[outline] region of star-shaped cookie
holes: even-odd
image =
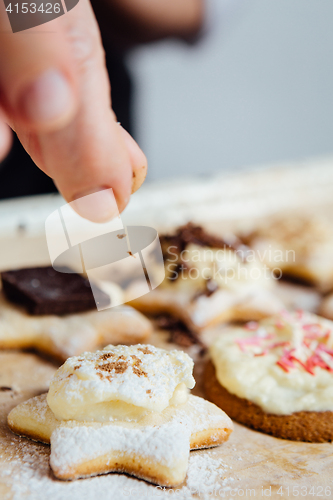
[[[256,320],[269,316],[283,308],[283,304],[274,292],[275,283],[269,268],[262,265],[236,237],[225,240],[207,233],[203,228],[190,223],[180,228],[172,235],[161,236],[166,274],[164,282],[155,290],[130,302],[136,309],[151,315],[166,313],[181,320],[191,331],[198,332],[207,327],[222,322]],[[134,283],[130,291],[133,295],[133,288],[141,286]]]
[[[262,261],[269,267],[281,270],[284,276],[314,285],[323,293],[333,289],[333,267],[332,263],[333,241],[333,233],[332,226],[325,218],[313,215],[307,215],[297,214],[292,216],[286,214],[281,216],[268,219],[254,231],[246,236],[247,241]]]
[[[0,292],[0,349],[16,348],[33,348],[63,361],[69,357],[88,350],[93,350],[110,343],[133,343],[146,341],[152,330],[150,321],[130,306],[119,306],[101,311],[97,311],[89,282],[79,275],[58,273],[50,267],[16,270],[2,273],[2,280],[3,288]],[[100,291],[101,300],[110,300],[109,296]]]
[[[193,363],[188,356],[180,351],[164,351],[151,346],[109,346],[101,351],[70,359],[61,367],[51,383],[49,393],[37,396],[15,407],[8,416],[8,425],[16,433],[51,445],[50,466],[58,479],[75,479],[110,472],[124,472],[162,486],[176,486],[182,483],[186,476],[190,450],[217,446],[227,440],[233,428],[232,422],[224,412],[213,404],[201,398],[187,394],[186,386],[193,386],[194,381],[191,375]],[[67,416],[66,420],[58,417]]]
[[[128,344],[147,341],[153,329],[148,319],[133,308],[125,305],[102,311],[92,311],[62,316],[49,315],[37,317],[27,314],[24,309],[8,302],[0,292],[0,349],[35,349],[40,352],[47,354],[61,361],[65,361],[68,357],[76,355],[88,350],[93,350],[106,345],[112,342],[113,344],[124,343]]]

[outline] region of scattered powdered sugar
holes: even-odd
[[[211,452],[196,451],[190,454],[190,465],[188,469],[188,479],[184,486],[175,489],[161,488],[131,477],[114,473],[70,482],[61,481],[55,478],[49,464],[50,452],[48,447],[15,437],[16,445],[3,461],[0,473],[2,483],[12,491],[14,500],[24,498],[35,500],[44,499],[49,497],[53,500],[91,500],[99,497],[112,498],[130,497],[137,499],[147,499],[160,498],[162,494],[169,498],[171,490],[177,498],[186,500],[192,498],[194,494],[199,494],[201,498],[210,498],[211,492],[217,489],[225,491],[227,480],[225,473],[227,466]],[[75,426],[72,421],[63,424],[54,431],[51,438],[52,448],[51,461],[53,470],[57,473],[80,464],[89,458],[101,456],[113,451],[123,453],[136,454],[149,458],[161,465],[186,472],[189,456],[189,441],[192,428],[205,429],[203,416],[218,426],[228,427],[228,418],[216,407],[216,413],[206,407],[209,403],[191,395],[188,401],[189,412],[181,411],[178,419],[171,418],[167,421],[138,428],[125,422],[123,426],[96,424]],[[141,350],[137,355],[142,361],[140,369],[145,369],[143,358],[152,355],[153,347],[147,346],[138,346]],[[100,351],[98,364],[109,363],[108,351]],[[39,418],[43,415],[43,402],[38,400],[37,411]],[[184,370],[182,363],[186,360],[176,358],[177,369]],[[119,355],[120,361],[127,361],[125,353]],[[77,361],[81,364],[84,359],[81,355]],[[73,372],[80,370],[73,365]],[[139,380],[146,379],[144,374]],[[9,493],[5,499],[13,496]]]
[[[22,415],[22,417],[31,418],[31,413],[33,410],[34,419],[38,422],[45,423],[49,410],[47,404],[45,404],[45,393],[25,401],[19,405],[19,411]],[[18,407],[15,407],[13,412],[17,411]]]
[[[186,485],[182,490],[183,496],[178,497],[180,498],[188,499],[188,493],[195,495],[204,500],[214,497],[223,497],[223,493],[226,493],[230,488],[226,484],[234,480],[225,475],[230,467],[227,465],[219,458],[214,458],[215,452],[209,452],[201,453],[195,452],[190,455],[189,466]]]
[[[179,407],[168,407],[165,411],[163,418],[147,419],[145,424],[139,425],[128,422],[115,422],[106,424],[94,423],[62,422],[50,421],[48,425],[54,429],[51,435],[51,451],[50,464],[57,477],[68,477],[83,464],[100,457],[108,455],[112,461],[117,455],[122,459],[134,455],[143,459],[147,458],[163,467],[177,472],[181,477],[185,477],[188,466],[190,435],[205,429],[211,429],[211,438],[214,442],[213,428],[219,429],[215,439],[220,440],[221,429],[232,429],[232,423],[228,416],[220,409],[199,397],[190,395],[186,404]],[[13,412],[17,411],[22,417],[34,415],[37,423],[42,421],[41,414],[48,420],[50,412],[46,414],[47,404],[44,394],[31,399],[15,408]]]
[[[164,498],[173,498],[181,500],[191,500],[194,496],[204,500],[215,498],[211,493],[216,491],[216,498],[223,498],[223,493],[228,496],[227,492],[231,489],[229,485],[234,479],[230,477],[230,467],[221,460],[214,451],[201,451],[191,452],[186,484],[176,489],[161,488],[123,474],[110,474],[74,481],[65,481],[57,480],[53,475],[49,466],[49,447],[17,438],[21,443],[11,461],[3,462],[1,468],[1,483],[7,484],[11,491],[7,495],[2,497],[2,500],[22,500],[44,500],[48,498],[55,500],[93,500],[97,498],[116,499],[154,500]]]

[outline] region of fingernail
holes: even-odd
[[[75,200],[70,203],[71,207],[82,217],[94,222],[102,223],[110,220],[120,215],[119,212],[116,200],[112,189],[106,189],[100,188],[100,190],[96,190],[92,194],[91,191],[87,193],[79,195]]]
[[[73,91],[68,81],[62,73],[56,70],[51,69],[41,74],[38,79],[26,88],[21,99],[21,106],[24,114],[27,119],[37,123],[44,124],[60,120],[65,120],[72,112],[75,105]]]

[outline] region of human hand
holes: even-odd
[[[146,176],[147,162],[145,155],[127,132],[119,125],[111,107],[109,81],[104,62],[104,55],[98,27],[89,0],[80,0],[76,7],[63,16],[44,25],[18,33],[12,34],[3,1],[0,5],[0,157],[4,157],[10,148],[11,136],[8,125],[16,132],[21,142],[38,167],[53,179],[60,192],[68,202],[93,192],[112,187],[120,212],[125,208],[132,192],[139,188]],[[83,216],[97,222],[108,220],[113,214],[114,207],[109,192],[105,192],[100,196],[99,206],[90,207],[89,212],[77,202],[75,209]]]

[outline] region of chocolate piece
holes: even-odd
[[[196,226],[191,223],[186,224],[186,225],[179,227],[173,235],[162,235],[160,238],[164,262],[172,262],[166,268],[169,272],[166,278],[174,283],[181,275],[184,270],[191,269],[190,265],[182,260],[182,253],[186,248],[188,244],[192,243],[200,246],[219,249],[229,249],[235,251],[240,259],[244,262],[247,260],[249,249],[238,237],[234,236],[230,241],[213,235],[208,233],[200,226]],[[205,287],[205,289],[199,292],[194,298],[204,294],[209,296],[216,291],[217,287],[209,288],[214,285],[211,283]]]
[[[8,271],[1,273],[3,291],[7,299],[13,303],[23,305],[30,314],[37,315],[45,315],[49,314],[62,315],[86,311],[96,308],[95,300],[91,288],[89,281],[77,273],[68,273],[68,267],[66,272],[57,272],[51,267],[40,267],[36,268],[30,268]],[[97,300],[100,305],[106,306],[110,304],[110,297],[101,290],[99,290]]]
[[[162,314],[164,315],[159,315],[156,319],[156,323],[159,329],[168,330],[170,334],[169,338],[169,342],[174,343],[182,347],[189,347],[192,345],[199,345],[202,351],[206,350],[206,346],[200,339],[197,334],[189,329],[182,321],[167,314]]]
[[[176,246],[179,251],[184,250],[189,243],[191,243],[212,248],[218,248],[220,249],[229,248],[236,250],[243,244],[240,240],[235,238],[235,241],[228,241],[224,239],[208,233],[200,226],[197,226],[189,222],[189,223],[177,229],[176,233],[172,235],[162,235],[160,238],[162,246],[163,247],[165,243],[167,244]]]
[[[175,253],[179,254],[191,243],[201,246],[205,246],[211,248],[226,249],[230,249],[238,252],[243,259],[246,259],[247,248],[241,240],[236,237],[231,241],[216,236],[208,233],[200,226],[197,226],[191,223],[185,224],[187,225],[182,226],[172,235],[164,235],[160,236],[160,240],[165,261],[169,259],[169,253],[174,257]],[[172,249],[172,252],[168,252],[170,247],[177,247]]]

